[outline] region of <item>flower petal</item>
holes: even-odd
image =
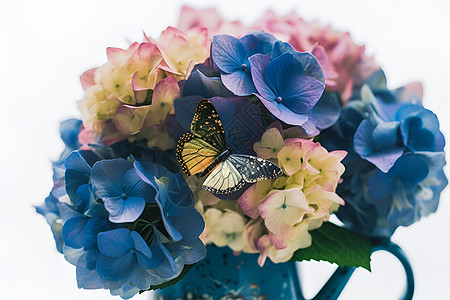
[[[273,101],[277,97],[275,94],[276,91],[272,90],[268,85],[265,80],[264,70],[270,62],[270,57],[265,55],[260,54],[256,54],[248,58],[251,66],[251,73],[254,85],[257,91],[260,96],[268,101]]]
[[[142,129],[145,117],[150,109],[149,105],[137,107],[128,105],[123,105],[118,107],[116,113],[114,117],[114,123],[117,129],[122,135],[126,136],[130,136],[137,133]]]
[[[111,230],[99,233],[97,237],[98,247],[101,253],[110,257],[118,258],[122,256],[128,252],[133,248],[133,241],[131,237],[131,231],[125,228],[121,228],[117,229]]]
[[[290,125],[301,125],[305,123],[308,119],[308,115],[304,114],[297,114],[292,111],[284,105],[280,105],[275,101],[269,101],[257,94],[256,95],[270,112],[274,116],[280,120]]]
[[[250,73],[246,70],[237,70],[232,73],[222,73],[221,76],[222,81],[225,86],[236,95],[241,96],[245,96],[250,95],[256,92],[256,89],[252,80]]]
[[[100,254],[98,262],[97,271],[101,277],[114,282],[117,281],[121,281],[118,283],[124,283],[129,280],[130,273],[132,273],[133,269],[132,267],[134,263],[134,255],[129,252],[119,257],[111,257],[101,254]]]
[[[107,160],[103,160],[95,163],[92,169],[91,176],[91,182],[93,186],[95,194],[100,198],[109,197],[115,197],[123,195],[123,190],[121,184],[121,179],[123,175],[127,171],[132,168],[132,164],[128,161],[121,158],[119,159]]]
[[[216,65],[217,65],[222,72],[228,73],[232,73],[241,68],[241,65],[245,63],[246,59],[246,52],[243,45],[237,38],[227,35],[217,35],[213,37],[211,45],[211,57]]]
[[[85,227],[89,220],[89,218],[83,216],[81,217],[73,217],[66,221],[62,229],[62,235],[65,245],[72,248],[78,249],[84,247],[84,231]]]
[[[145,202],[144,198],[140,197],[128,197],[125,199],[122,198],[116,199],[105,198],[103,199],[106,210],[110,213],[109,218],[110,221],[116,223],[134,222],[141,215],[144,210],[145,206]]]

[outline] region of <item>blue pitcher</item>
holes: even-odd
[[[229,299],[256,300],[284,300],[306,300],[302,292],[295,262],[290,262],[275,264],[268,259],[262,268],[257,263],[257,254],[251,254],[243,253],[237,256],[227,247],[220,248],[210,245],[208,249],[208,254],[206,258],[194,266],[187,276],[176,284],[155,292],[152,297],[157,300],[197,300],[216,299],[225,300]],[[401,248],[388,239],[373,240],[373,252],[383,250],[392,254],[400,261],[406,274],[407,285],[402,299],[407,300],[412,299],[414,291],[414,279],[411,265]],[[351,267],[339,267],[313,299],[316,300],[337,299],[350,279],[355,269]]]

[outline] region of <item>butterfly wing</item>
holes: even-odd
[[[247,183],[253,183],[257,181],[278,178],[283,174],[282,170],[275,164],[267,160],[258,157],[246,155],[234,155],[232,154],[223,162],[216,167],[207,178],[203,184],[204,189],[214,194],[229,194],[237,191],[243,187]]]
[[[228,159],[218,165],[211,173],[204,182],[202,188],[214,194],[229,194],[239,190],[245,185],[245,181],[243,177],[229,159],[231,156]]]
[[[184,173],[190,176],[191,175],[202,172],[210,165],[214,162],[217,157],[227,149],[224,130],[217,112],[212,104],[206,99],[202,99],[198,105],[191,124],[191,133],[184,134],[178,141],[176,152],[177,159],[181,166]]]
[[[275,164],[267,160],[257,157],[248,155],[237,154],[229,156],[228,160],[230,160],[237,170],[242,176],[246,183],[253,183],[257,181],[263,180],[274,179],[279,177],[284,174],[281,169]]]
[[[216,157],[220,154],[219,150],[215,148],[205,141],[191,133],[185,133],[179,140],[177,145],[176,154],[177,159],[180,164],[183,171],[186,175],[190,176],[194,174],[202,172],[210,165],[215,161]]]
[[[191,131],[196,137],[200,138],[219,151],[219,154],[227,149],[226,144],[225,133],[221,122],[218,114],[214,107],[208,99],[202,99],[198,105],[191,124]]]

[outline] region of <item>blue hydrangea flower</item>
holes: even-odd
[[[105,288],[110,289],[112,294],[117,294],[125,298],[129,298],[140,290],[147,289],[152,285],[159,284],[176,277],[180,274],[185,264],[193,264],[206,256],[206,249],[199,237],[204,227],[204,220],[194,207],[194,201],[192,193],[184,179],[178,174],[174,175],[160,165],[146,161],[135,161],[134,167],[145,184],[158,190],[154,197],[154,202],[145,208],[141,216],[132,223],[113,224],[104,219],[103,223],[99,218],[88,218],[81,216],[69,220],[64,227],[72,235],[67,235],[67,244],[74,247],[84,246],[83,251],[77,260],[77,280],[80,287],[87,288]],[[113,228],[119,224],[125,228]]]
[[[338,217],[353,230],[367,236],[375,236],[390,237],[398,226],[409,226],[420,219],[436,211],[439,203],[440,193],[448,183],[442,168],[445,164],[443,152],[418,152],[407,154],[399,158],[391,169],[386,173],[380,171],[367,173],[363,172],[348,178],[351,182],[344,186],[339,186],[338,193],[346,199],[346,206],[338,210]],[[355,186],[351,189],[350,184]]]
[[[194,199],[191,191],[187,183],[180,174],[174,174],[169,177],[155,178],[150,178],[148,170],[153,167],[147,164],[147,168],[144,168],[143,164],[135,161],[135,167],[140,178],[145,182],[157,190],[155,201],[158,205],[165,228],[171,238],[175,241],[179,241],[182,239],[196,239],[202,233],[204,226],[204,222],[202,217],[194,207]]]
[[[400,122],[395,121],[391,122],[381,122],[377,124],[374,124],[368,120],[363,120],[355,133],[354,142],[355,151],[363,158],[372,163],[385,173],[393,166],[396,161],[404,152],[404,147],[402,142],[398,133],[399,132]]]
[[[387,172],[402,155],[406,151],[442,151],[444,146],[444,139],[442,134],[439,129],[439,123],[435,114],[419,105],[406,103],[385,103],[383,99],[387,93],[385,92],[383,97],[376,97],[367,86],[363,86],[361,94],[362,100],[360,103],[363,115],[365,118],[359,125],[354,135],[354,144],[355,150],[360,156],[373,164],[383,172]]]
[[[418,105],[413,104],[402,106],[397,112],[396,119],[401,121],[400,130],[404,145],[410,152],[425,151],[429,151],[436,152],[443,151],[445,143],[444,135],[439,131],[439,123],[436,115],[432,112]]]
[[[62,227],[63,227],[60,221],[60,212],[58,206],[59,201],[51,193],[45,200],[43,204],[35,207],[37,213],[38,213],[45,217],[46,220],[51,229],[56,245],[57,250],[61,253],[63,252],[63,248]]]
[[[58,251],[62,253],[63,247],[63,243],[61,233],[62,225],[60,221],[60,211],[59,207],[62,206],[58,199],[66,195],[65,184],[65,167],[64,162],[68,155],[74,150],[78,149],[81,145],[78,140],[78,135],[82,127],[82,123],[81,120],[75,119],[69,119],[60,123],[60,129],[59,127],[60,136],[64,143],[65,147],[58,160],[52,163],[54,185],[50,194],[42,205],[36,207],[37,212],[45,217],[48,223],[51,227],[52,232],[54,236]]]
[[[150,164],[145,162],[135,162],[134,164],[138,174],[142,180],[157,190],[155,201],[160,209],[162,221],[169,237],[174,241],[187,241],[198,240],[204,228],[204,221],[200,214],[194,207],[194,198],[192,192],[187,183],[180,174],[174,174],[167,177],[163,177],[157,178],[150,176],[154,167]],[[205,249],[203,245],[200,250],[204,254]],[[198,262],[201,256],[195,258]]]
[[[76,266],[77,282],[79,288],[92,289],[108,288],[113,295],[119,295],[123,298],[130,298],[142,289],[147,289],[152,285],[160,284],[179,276],[185,264],[194,264],[206,255],[206,249],[199,237],[204,227],[204,220],[194,207],[193,195],[183,178],[171,172],[179,173],[179,167],[172,154],[140,145],[123,142],[105,147],[101,145],[90,145],[91,151],[73,151],[60,166],[58,174],[54,176],[55,184],[49,196],[43,204],[36,207],[37,212],[44,216],[51,227],[59,251],[63,253],[66,260]],[[136,164],[142,166],[141,170],[151,179],[153,184],[149,184],[139,177],[137,170],[131,161],[137,161]]]
[[[106,220],[106,215],[95,217],[80,216],[71,218],[64,223],[63,232],[63,236],[65,245],[64,249],[65,259],[76,266],[77,280],[78,287],[88,289],[104,288],[103,283],[96,270],[99,254],[97,242],[97,235],[102,232],[110,230],[118,226]]]
[[[202,98],[223,97],[230,97],[235,95],[231,91],[226,88],[222,81],[219,73],[214,72],[205,65],[203,64],[197,64],[194,68],[189,77],[186,81],[183,87],[182,92],[182,97],[193,96],[201,96]]]
[[[239,39],[228,35],[217,35],[213,37],[211,45],[211,57],[213,62],[221,72],[221,78],[224,85],[237,96],[247,96],[257,92],[252,80],[251,69],[252,68],[249,62],[249,57],[255,54],[271,55],[273,49],[273,45],[277,39],[271,35],[264,32],[252,32]]]
[[[94,164],[91,174],[91,181],[94,192],[97,197],[101,198],[104,203],[105,208],[109,213],[109,220],[116,223],[131,222],[135,221],[142,213],[145,207],[145,202],[154,202],[156,191],[151,187],[147,185],[140,179],[135,170],[132,163],[124,159],[119,158],[111,160],[103,160]]]
[[[131,231],[125,228],[116,229],[99,233],[97,237],[97,241],[100,254],[98,259],[97,270],[100,277],[112,283],[119,288],[125,286],[128,282],[137,288],[142,290],[149,289],[152,282],[152,277],[148,275],[147,270],[157,267],[162,262],[162,257],[160,252],[150,248],[140,234],[135,231]]]
[[[325,78],[321,67],[317,60],[314,56],[307,52],[299,52],[294,49],[288,42],[276,41],[274,44],[273,51],[271,59],[273,60],[277,58],[285,53],[291,53],[295,58],[295,59],[301,63],[303,67],[303,71],[305,75],[312,77],[318,80],[323,83],[325,82]]]
[[[436,115],[421,106],[420,97],[405,88],[401,88],[391,91],[387,89],[384,74],[381,70],[373,75],[369,81],[370,87],[366,85],[343,109],[340,118],[334,126],[323,133],[321,143],[330,150],[340,149],[348,151],[347,157],[343,160],[346,170],[343,176],[343,182],[337,187],[337,193],[346,201],[346,205],[340,208],[337,214],[339,218],[347,227],[364,235],[390,237],[398,226],[407,226],[437,210],[440,192],[448,184],[443,169],[445,163],[443,149],[445,143]]]
[[[252,75],[257,91],[256,95],[270,112],[278,119],[290,125],[302,125],[307,121],[311,110],[321,97],[325,87],[324,83],[317,79],[306,74],[304,67],[297,56],[312,58],[314,59],[310,53],[299,53],[296,55],[286,52],[272,60],[269,56],[257,54],[249,58],[252,69]]]
[[[76,211],[85,212],[89,207],[88,197],[82,197],[86,193],[86,189],[90,189],[90,179],[92,167],[95,162],[99,160],[98,156],[91,151],[74,151],[65,159],[65,189],[71,201],[74,205]]]
[[[82,120],[72,118],[61,122],[59,128],[60,136],[63,142],[64,142],[65,148],[56,162],[54,162],[55,165],[59,165],[63,164],[65,159],[73,150],[77,150],[82,146],[78,139],[78,135],[82,128]]]

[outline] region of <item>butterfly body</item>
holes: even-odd
[[[207,175],[212,171],[213,171],[216,166],[223,162],[231,155],[232,150],[233,149],[229,148],[228,149],[224,151],[215,159],[213,163],[212,163],[202,172],[200,176],[203,177]]]
[[[204,176],[209,175],[204,182],[202,188],[215,194],[229,194],[239,190],[247,183],[253,183],[259,180],[264,180],[276,178],[283,174],[280,168],[271,162],[254,156],[238,154],[232,154],[232,149],[227,147],[225,137],[225,133],[220,120],[219,116],[214,107],[207,99],[202,99],[198,105],[193,119],[191,125],[191,132],[181,136],[177,144],[176,155],[182,169],[188,176],[200,173],[200,176]]]

